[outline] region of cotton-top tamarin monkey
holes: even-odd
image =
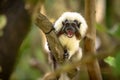
[[[79,45],[80,41],[83,39],[86,34],[87,29],[87,27],[88,29],[85,19],[81,16],[82,15],[76,12],[66,12],[62,14],[59,19],[55,22],[54,27],[60,42],[62,45],[64,49],[65,55],[64,54],[65,58],[69,59],[67,60],[72,60],[72,61],[76,60],[80,60],[82,56],[82,51]]]
[[[87,27],[88,29],[85,19],[81,16],[82,15],[76,12],[66,12],[62,14],[59,18],[54,24],[54,28],[57,35],[61,44],[62,44],[64,51],[64,57],[66,60],[71,62],[72,61],[77,61],[81,59],[82,55],[82,50],[79,45],[81,40],[85,37],[87,31]],[[70,80],[71,76],[72,73],[66,73],[62,73],[57,80]],[[51,57],[53,60],[53,65],[54,69],[58,66],[59,68],[59,65],[56,66],[56,62],[54,58],[55,57]],[[74,76],[73,74],[72,79]],[[70,76],[68,75],[70,74]],[[76,70],[75,71],[76,73]]]

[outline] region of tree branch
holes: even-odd
[[[88,26],[88,31],[87,35],[85,39],[85,43],[84,48],[85,53],[91,53],[91,55],[95,55],[96,50],[95,49],[95,40],[96,36],[95,21],[95,0],[90,1],[92,0],[85,0],[85,13],[86,19]],[[87,67],[90,79],[91,80],[102,80],[102,78],[99,66],[97,59],[94,59],[92,62],[88,63],[87,62]]]
[[[111,50],[106,50],[102,52],[96,53],[95,54],[97,55],[95,55],[91,53],[87,53],[87,55],[82,58],[82,60],[75,62],[68,63],[57,69],[53,72],[50,72],[44,76],[43,80],[53,80],[57,77],[55,76],[59,76],[61,73],[68,72],[76,68],[77,67],[81,67],[85,65],[94,61],[95,59],[96,61],[96,58],[100,60],[106,58],[106,57],[115,55],[117,55],[113,53],[116,53],[118,50],[119,52],[120,44],[118,45],[117,45],[113,48],[109,49]],[[107,55],[104,55],[105,54]]]
[[[51,50],[51,51],[55,58],[58,63],[62,63],[64,61],[63,54],[64,54],[62,46],[61,46],[59,41],[53,29],[53,25],[52,24],[45,16],[40,13],[39,13],[36,19],[35,23],[44,33],[48,33],[46,34],[45,34],[47,38],[48,44],[49,42],[49,46]]]
[[[10,0],[5,0],[7,1],[2,0],[0,3],[1,4],[0,7],[0,15],[5,15],[6,19],[7,22],[2,30],[4,35],[0,36],[0,67],[2,68],[0,74],[0,79],[5,80],[9,80],[9,77],[12,72],[13,68],[17,55],[19,48],[21,44],[28,32],[30,27],[31,19],[30,21],[30,16],[26,10],[25,9],[24,2],[21,0],[14,0],[16,1]]]

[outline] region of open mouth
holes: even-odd
[[[66,34],[69,38],[73,37],[74,33],[72,30],[67,30]]]

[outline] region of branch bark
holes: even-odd
[[[91,53],[92,56],[94,53],[94,56],[96,52],[95,47],[95,40],[96,36],[95,21],[95,0],[90,1],[92,0],[85,0],[85,13],[86,19],[88,26],[88,31],[87,35],[85,39],[85,43],[84,48],[85,53]],[[88,71],[90,79],[91,80],[102,80],[102,78],[99,65],[97,59],[93,60],[93,61],[86,64],[87,66]]]
[[[51,30],[53,29],[53,25],[45,16],[40,13],[39,13],[36,19],[35,23],[44,33],[48,33],[46,34],[45,34],[47,38],[48,43],[51,50],[51,52],[55,58],[57,62],[58,63],[62,63],[64,61],[64,57],[63,56],[64,52],[62,46],[61,46],[59,41],[54,31],[55,30]]]

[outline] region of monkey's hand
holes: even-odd
[[[69,55],[68,51],[67,50],[66,48],[64,51],[64,55],[63,55],[65,60],[68,59]]]

